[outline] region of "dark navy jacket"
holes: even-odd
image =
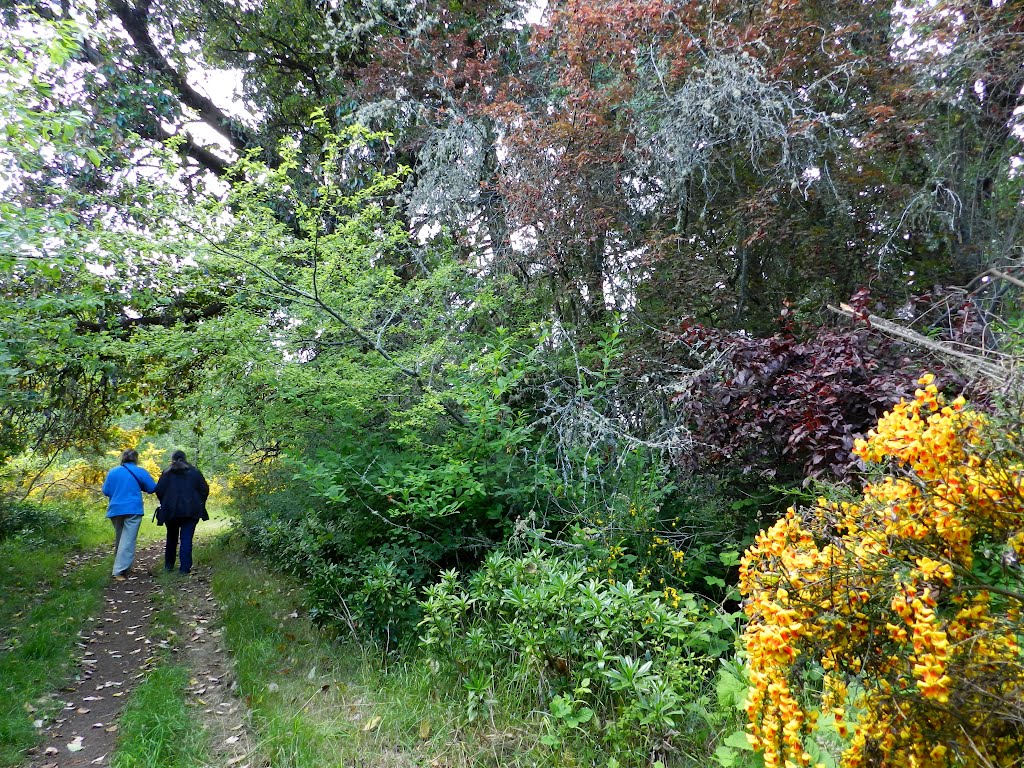
[[[200,471],[184,461],[176,461],[171,464],[170,468],[162,473],[156,485],[156,494],[160,501],[160,517],[163,522],[183,519],[204,520],[209,519],[205,504],[209,494],[209,485]]]

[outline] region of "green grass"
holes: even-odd
[[[109,577],[106,564],[92,564],[72,574],[61,584],[53,585],[52,581],[59,573],[63,560],[52,553],[20,552],[4,543],[0,561],[10,564],[0,572],[0,594],[4,594],[2,643],[0,651],[0,766],[11,766],[21,764],[24,750],[38,742],[39,734],[32,721],[53,713],[61,706],[49,696],[69,676],[77,650],[75,644],[86,619],[101,610],[103,588]],[[4,582],[25,585],[27,573],[36,578],[38,586],[47,591],[39,598],[27,591],[6,592]],[[13,553],[21,556],[13,561],[6,558]]]
[[[74,510],[65,504],[56,509],[38,505],[22,505],[16,525],[9,527],[0,543],[0,767],[21,765],[26,749],[39,742],[39,732],[32,723],[56,713],[60,706],[51,695],[63,685],[73,671],[78,637],[88,618],[102,611],[102,592],[107,583],[112,560],[113,531],[100,504]],[[111,550],[104,559],[93,561],[62,578],[61,573],[69,556],[75,553],[105,548]],[[220,510],[211,510],[211,521],[200,524],[197,554],[203,550],[204,542],[227,526],[227,516]],[[139,535],[139,547],[163,539],[165,529],[151,522],[153,503],[149,503]],[[161,604],[153,617],[155,630],[176,626],[173,603]],[[173,683],[173,674],[161,672],[152,683],[166,688]]]
[[[346,730],[343,723],[331,722],[311,715],[310,706],[322,714],[321,701],[302,706],[323,689],[319,679],[334,679],[339,676],[332,666],[324,644],[313,628],[292,619],[280,621],[292,612],[291,598],[278,582],[262,574],[251,564],[230,552],[220,557],[213,583],[214,593],[222,608],[226,642],[233,654],[239,689],[253,713],[263,755],[277,768],[336,765],[341,757],[336,742],[339,735]]]
[[[65,504],[56,506],[21,505],[17,522],[0,543],[0,767],[21,764],[24,750],[40,741],[33,721],[55,714],[60,706],[52,695],[70,677],[77,654],[76,642],[88,618],[102,611],[102,592],[109,579],[112,554],[76,569],[65,578],[60,575],[68,559],[73,553],[112,547],[113,533],[100,504],[74,509]],[[141,544],[148,540],[140,535]]]
[[[61,578],[61,572],[69,555],[77,551],[96,549],[107,536],[101,510],[23,504],[16,510],[7,509],[5,537],[0,543],[0,767],[21,764],[24,750],[39,742],[39,732],[32,723],[56,712],[61,706],[50,696],[70,675],[77,651],[75,644],[87,618],[101,610],[103,588],[108,578],[109,565],[97,561]]]
[[[162,663],[150,671],[143,683],[133,692],[120,719],[120,738],[111,762],[112,768],[195,768],[204,764],[207,753],[206,734],[186,700],[185,692],[189,682],[190,670],[174,663]]]
[[[293,614],[301,601],[301,591],[233,550],[218,553],[213,588],[222,610],[226,641],[233,654],[240,691],[252,710],[262,755],[276,768],[308,768],[338,765],[406,766],[435,764],[444,766],[542,764],[549,755],[537,747],[538,726],[526,727],[523,712],[504,719],[498,714],[467,723],[465,690],[441,679],[416,658],[383,666],[379,655],[328,634]]]

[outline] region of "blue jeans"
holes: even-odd
[[[130,569],[134,561],[137,536],[144,515],[138,515],[122,515],[109,518],[115,530],[115,557],[112,574],[116,576],[121,574]]]
[[[180,536],[180,573],[190,573],[192,565],[192,546],[194,533],[198,522],[196,519],[178,519],[166,521],[165,570],[173,570]]]

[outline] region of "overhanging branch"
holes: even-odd
[[[134,44],[144,63],[152,70],[175,92],[182,104],[196,111],[200,118],[224,136],[236,151],[241,152],[260,145],[259,141],[242,122],[229,116],[209,98],[196,90],[189,84],[185,75],[172,66],[156,45],[149,31],[149,0],[140,0],[134,7],[124,0],[110,0],[109,7],[119,20]]]

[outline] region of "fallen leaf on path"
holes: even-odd
[[[116,724],[106,727],[105,731],[109,733],[112,733],[117,731],[119,727],[117,724]]]
[[[83,714],[81,715],[87,714],[92,710],[84,707],[80,707],[76,709],[76,713],[79,714]]]
[[[106,759],[107,755],[105,754],[91,761],[91,764],[95,765],[99,765],[103,763]]]
[[[73,753],[83,750],[83,737],[78,736],[71,742],[65,745],[68,751]]]
[[[232,736],[224,740],[225,745],[226,744],[234,744],[238,742],[240,737],[236,736]]]

